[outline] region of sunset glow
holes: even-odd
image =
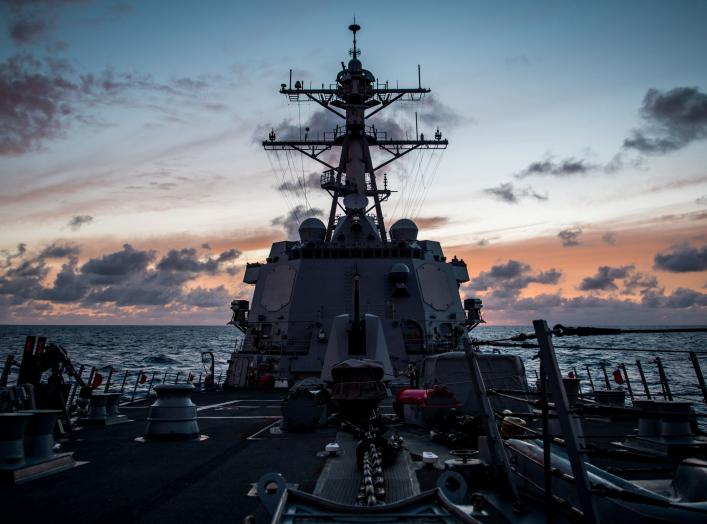
[[[224,324],[229,318],[228,305],[233,298],[249,298],[253,288],[242,283],[244,264],[265,259],[272,242],[296,238],[297,224],[305,215],[328,209],[329,197],[318,185],[321,165],[264,152],[259,144],[273,128],[279,134],[330,131],[324,110],[290,104],[276,92],[289,75],[315,85],[332,83],[342,60],[348,60],[350,9],[338,4],[311,2],[306,9],[287,9],[280,2],[131,2],[7,0],[0,3],[3,24],[0,51],[0,324]],[[451,144],[446,152],[412,154],[387,176],[395,193],[383,209],[388,223],[406,216],[418,221],[421,238],[440,241],[447,255],[465,259],[472,279],[460,289],[462,297],[482,297],[487,321],[496,324],[529,324],[534,317],[575,324],[707,324],[707,39],[705,2],[451,2],[432,11],[377,2],[357,2],[362,63],[383,81],[417,85],[417,64],[421,65],[421,83],[433,89],[420,108],[404,106],[375,123],[380,129],[413,134],[416,110],[421,131],[431,137],[438,127]]]

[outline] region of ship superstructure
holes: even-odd
[[[402,218],[387,228],[381,204],[393,195],[382,169],[416,149],[446,149],[448,142],[438,129],[431,140],[418,133],[413,140],[390,136],[367,122],[375,115],[399,101],[418,101],[431,90],[423,87],[401,88],[378,83],[374,75],[363,67],[356,38],[360,25],[349,25],[354,37],[348,65],[343,64],[334,84],[317,88],[305,87],[303,81],[281,85],[280,92],[292,102],[313,102],[341,118],[341,125],[315,139],[309,137],[309,128],[300,140],[279,140],[274,128],[262,144],[266,150],[299,152],[327,168],[321,175],[321,188],[332,196],[327,224],[315,217],[306,218],[299,226],[299,239],[274,243],[265,262],[246,265],[244,282],[255,285],[252,304],[242,300],[233,301],[234,324],[244,332],[245,339],[231,361],[230,384],[243,385],[253,378],[253,366],[271,365],[276,377],[294,379],[320,375],[332,337],[340,337],[345,321],[348,335],[338,343],[335,354],[366,355],[366,346],[382,344],[389,355],[393,374],[405,370],[408,364],[432,353],[464,349],[468,344],[468,330],[479,322],[480,301],[469,300],[463,305],[459,295],[459,285],[469,279],[465,261],[446,258],[439,242],[418,239],[418,228],[412,219]],[[375,166],[370,152],[373,147],[387,153],[387,158]],[[339,149],[339,163],[326,161]],[[339,333],[334,333],[335,318],[340,323]]]

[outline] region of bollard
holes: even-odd
[[[120,416],[119,409],[119,403],[122,396],[120,392],[114,393],[108,393],[107,395],[106,412],[108,417],[113,417]]]
[[[641,437],[650,437],[655,438],[660,435],[660,419],[653,414],[657,411],[655,400],[639,400],[637,399],[633,401],[633,407],[640,410],[640,412],[638,423],[638,435]]]
[[[85,420],[85,421],[98,422],[105,422],[107,415],[107,408],[108,394],[104,393],[99,393],[94,391],[90,397],[89,412]]]
[[[692,431],[690,425],[691,407],[693,402],[685,401],[657,401],[656,406],[662,416],[660,420],[660,435],[665,438],[676,437],[688,437],[692,436]]]
[[[57,419],[61,412],[60,410],[29,410],[19,412],[31,415],[26,427],[24,442],[25,456],[28,461],[41,462],[51,459],[55,455],[53,450],[55,443],[53,434],[53,430]]]
[[[25,460],[25,455],[23,439],[26,427],[32,415],[28,413],[0,413],[0,466],[20,466],[24,464]]]
[[[200,435],[197,419],[197,412],[195,404],[191,400],[191,395],[195,389],[193,385],[186,384],[172,385],[162,384],[154,387],[158,399],[149,409],[144,437],[147,440],[189,440],[198,439]]]

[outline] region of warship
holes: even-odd
[[[391,138],[365,121],[397,101],[418,101],[429,89],[382,86],[360,62],[356,36],[361,27],[354,23],[351,56],[329,88],[313,89],[300,80],[281,85],[280,92],[294,102],[309,100],[345,120],[329,137],[279,140],[274,129],[262,144],[267,149],[299,152],[325,165],[320,185],[332,198],[327,224],[312,216],[300,223],[299,239],[274,243],[265,263],[247,265],[243,281],[255,285],[252,301],[233,300],[231,322],[241,333],[224,375],[217,375],[214,353],[202,353],[203,369],[118,369],[71,363],[71,350],[28,335],[20,359],[8,355],[0,380],[0,506],[7,519],[34,522],[272,522],[276,523],[387,522],[430,523],[642,522],[704,522],[707,517],[707,438],[703,429],[707,389],[701,367],[702,347],[670,350],[584,345],[601,353],[650,356],[608,371],[605,360],[588,359],[585,373],[559,361],[560,352],[584,347],[555,343],[575,336],[586,340],[671,331],[706,332],[707,328],[625,329],[553,326],[536,319],[533,331],[490,341],[469,336],[482,321],[480,299],[460,299],[459,286],[470,278],[464,261],[446,258],[438,242],[420,239],[413,219],[400,219],[387,229],[381,206],[393,193],[380,169],[416,149],[445,149],[448,144],[437,129],[432,140]],[[695,373],[696,387],[678,391],[668,369],[684,361],[680,374]],[[541,365],[533,378],[519,354],[529,354]],[[378,147],[391,157],[374,167],[370,147]],[[333,148],[341,148],[338,165],[332,159]]]
[[[274,243],[265,262],[246,265],[243,281],[255,287],[250,305],[246,300],[233,300],[233,324],[243,332],[242,344],[231,358],[226,384],[236,388],[249,385],[263,368],[281,380],[320,376],[324,368],[324,379],[331,379],[329,368],[345,354],[361,354],[384,362],[386,377],[396,376],[426,355],[468,348],[468,330],[479,321],[480,302],[473,299],[462,305],[458,287],[469,279],[466,263],[455,257],[448,261],[439,242],[418,239],[418,227],[411,218],[402,218],[387,228],[382,206],[393,194],[383,169],[415,150],[444,149],[449,144],[438,128],[431,140],[416,131],[414,139],[395,138],[375,126],[375,116],[399,102],[419,102],[431,89],[422,87],[418,73],[418,87],[402,88],[379,83],[373,73],[363,68],[355,35],[361,27],[353,23],[351,58],[330,86],[307,87],[301,79],[281,85],[280,93],[293,103],[315,103],[342,121],[335,129],[311,137],[309,128],[296,140],[278,140],[275,129],[262,144],[266,151],[297,152],[323,165],[326,169],[321,175],[321,187],[332,198],[326,224],[315,216],[304,219],[299,226],[299,239]],[[387,157],[374,166],[374,147]],[[336,163],[334,150],[340,151]]]

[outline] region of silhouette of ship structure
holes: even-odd
[[[320,185],[332,197],[327,223],[310,216],[299,225],[299,239],[274,243],[265,263],[247,265],[243,281],[255,285],[252,302],[233,300],[231,321],[242,333],[224,377],[216,376],[214,353],[203,352],[203,371],[110,370],[105,378],[94,365],[72,365],[68,350],[29,335],[20,360],[9,355],[0,378],[0,492],[4,517],[32,522],[245,522],[320,523],[343,522],[473,523],[548,522],[704,522],[707,517],[707,439],[703,430],[707,393],[698,348],[670,351],[675,358],[689,359],[698,386],[690,391],[672,391],[667,361],[635,358],[639,378],[623,362],[613,373],[613,386],[604,362],[586,362],[586,380],[573,368],[558,362],[554,341],[561,338],[681,331],[705,332],[705,328],[631,330],[553,326],[536,319],[533,332],[498,340],[473,340],[468,333],[482,321],[480,299],[461,300],[458,287],[470,278],[463,260],[447,260],[438,242],[420,239],[413,219],[400,219],[387,229],[381,205],[393,195],[382,168],[416,149],[445,149],[448,144],[438,129],[430,141],[416,131],[414,140],[390,137],[366,121],[398,101],[417,101],[430,90],[421,86],[403,89],[382,84],[360,63],[356,35],[361,27],[354,23],[351,56],[331,87],[307,88],[301,80],[282,85],[280,90],[291,102],[312,101],[342,118],[342,125],[322,137],[279,140],[274,129],[263,143],[266,150],[298,152],[326,166]],[[524,363],[512,350],[532,348],[541,365],[534,381],[529,381]],[[389,157],[374,166],[371,148],[379,148]],[[598,365],[605,379],[592,379],[590,368]],[[484,346],[507,348],[507,353],[481,351]]]
[[[411,218],[402,218],[387,228],[382,207],[393,196],[383,169],[413,151],[446,149],[448,142],[438,128],[431,140],[416,132],[414,139],[390,136],[375,126],[375,116],[399,102],[418,102],[431,90],[423,87],[401,88],[378,83],[374,75],[363,67],[356,38],[359,25],[350,26],[354,36],[350,60],[337,75],[335,85],[309,88],[300,80],[281,85],[280,93],[294,103],[316,103],[342,121],[334,130],[312,137],[309,127],[298,140],[279,139],[274,129],[262,145],[268,151],[303,154],[327,168],[321,175],[321,186],[332,198],[326,224],[314,216],[304,219],[299,226],[299,239],[274,243],[264,263],[247,264],[243,282],[255,285],[252,302],[233,300],[233,324],[245,334],[241,345],[232,357],[227,383],[236,388],[252,384],[254,370],[265,367],[282,380],[312,377],[331,379],[329,368],[346,354],[381,361],[387,378],[395,376],[427,354],[466,349],[469,345],[467,331],[479,321],[480,302],[473,300],[463,306],[459,294],[459,285],[469,280],[465,262],[456,258],[447,261],[439,242],[418,239],[419,229]],[[374,147],[386,157],[374,166]],[[332,160],[338,150],[338,162]]]

